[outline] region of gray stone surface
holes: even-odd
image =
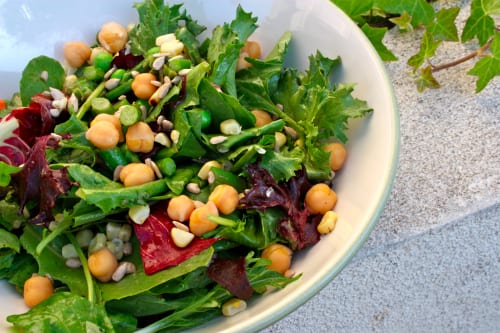
[[[403,34],[390,30],[384,42],[400,59],[386,66],[393,82],[400,110],[401,124],[401,148],[399,165],[392,193],[378,224],[363,247],[344,271],[317,295],[293,313],[263,331],[264,333],[291,332],[500,332],[500,78],[496,78],[479,94],[475,93],[475,77],[466,74],[474,62],[468,62],[448,70],[435,73],[442,88],[418,93],[409,75],[408,58],[416,52],[422,32]],[[444,43],[437,53],[437,63],[445,63],[469,53],[478,46],[473,43]],[[458,27],[463,27],[470,1],[460,1],[463,8],[457,20]]]

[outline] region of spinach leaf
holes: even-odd
[[[62,89],[65,77],[65,71],[59,61],[46,56],[38,56],[30,61],[22,72],[22,76],[20,82],[20,94],[23,105],[28,105],[30,102],[33,95],[40,93],[44,91],[48,91],[50,87],[58,89]],[[42,72],[48,72],[47,80],[42,79]]]
[[[17,236],[3,229],[0,229],[0,250],[3,249],[10,249],[18,253],[20,250],[20,245],[19,240]]]
[[[225,120],[230,119],[236,119],[243,128],[253,127],[255,123],[255,119],[254,115],[241,105],[239,101],[234,97],[219,91],[211,84],[209,80],[206,79],[201,81],[199,86],[200,106],[210,111],[212,115],[211,129],[214,129],[218,131],[220,123]]]
[[[48,299],[34,307],[28,313],[7,316],[7,321],[11,323],[16,327],[27,333],[50,332],[70,333],[83,332],[115,332],[113,325],[105,310],[104,306],[90,303],[87,299],[73,293],[65,292],[57,292]]]
[[[8,192],[4,198],[0,202],[0,226],[8,230],[12,230],[19,227],[29,219],[20,213],[19,215],[20,209],[19,204],[13,194],[13,192]]]
[[[99,283],[103,301],[117,300],[140,294],[171,280],[190,272],[198,268],[207,266],[211,259],[213,254],[213,249],[210,248],[186,260],[177,266],[159,271],[157,273],[150,275],[145,274],[141,259],[138,251],[135,251],[133,255],[127,259],[135,264],[137,272],[133,274],[125,276],[124,279],[117,283]],[[134,241],[134,248],[139,249],[139,244]]]

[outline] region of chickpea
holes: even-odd
[[[98,122],[103,121],[107,121],[112,123],[119,133],[119,142],[123,142],[124,141],[124,137],[122,129],[120,120],[117,116],[110,114],[102,113],[97,115],[96,115],[92,121],[90,123],[90,127],[91,127]]]
[[[216,206],[213,202],[209,201],[207,203],[200,207],[194,209],[190,217],[189,222],[189,226],[190,232],[197,236],[201,236],[207,232],[214,230],[218,226],[217,223],[213,222],[208,219],[208,215],[212,215],[219,216],[218,211]]]
[[[109,52],[113,54],[119,51],[124,48],[128,40],[128,34],[126,28],[118,23],[114,22],[108,22],[103,25],[100,30],[97,37],[100,44]]]
[[[305,204],[306,206],[312,214],[324,214],[329,211],[335,206],[337,199],[336,193],[327,185],[323,183],[319,183],[311,187],[307,192],[305,198]]]
[[[144,122],[140,121],[128,127],[125,137],[126,137],[126,144],[128,149],[133,152],[137,152],[148,153],[152,151],[154,146],[155,135],[148,124]]]
[[[139,99],[143,99],[147,100],[151,97],[158,87],[152,84],[152,81],[155,81],[156,79],[155,75],[151,73],[141,73],[135,76],[131,86],[134,93]]]
[[[327,145],[323,148],[324,150],[325,151],[330,153],[329,160],[330,168],[334,171],[340,170],[342,167],[345,161],[347,153],[345,147],[340,143],[335,142]]]
[[[144,163],[136,162],[125,165],[120,172],[119,178],[125,187],[135,186],[140,185],[153,181],[155,178],[154,170],[149,166]]]
[[[291,264],[292,256],[293,253],[291,249],[286,246],[282,244],[275,243],[269,246],[262,251],[261,257],[271,260],[271,263],[267,267],[282,274],[284,274],[289,268]]]
[[[173,220],[183,222],[189,220],[190,216],[195,208],[195,205],[192,199],[185,195],[180,195],[172,198],[169,202],[167,208],[167,213],[169,217]]]
[[[91,53],[91,49],[88,45],[83,42],[79,41],[71,41],[65,43],[63,47],[63,51],[64,57],[66,61],[71,67],[76,68],[81,67],[86,62],[90,59]]]
[[[237,190],[233,186],[226,184],[221,184],[216,186],[209,196],[208,200],[213,202],[221,213],[225,214],[229,214],[236,210],[239,202],[239,196]]]
[[[251,113],[255,115],[256,121],[255,126],[258,127],[265,125],[271,122],[272,122],[272,118],[270,114],[268,112],[261,110],[252,110]]]
[[[253,41],[247,40],[244,47],[240,50],[243,52],[246,52],[248,55],[248,57],[258,59],[261,57],[261,47],[259,43],[255,41]]]
[[[120,133],[112,123],[107,121],[99,121],[89,128],[86,133],[86,137],[92,144],[98,148],[103,150],[110,149],[116,146],[120,139]]]
[[[260,44],[254,41],[247,41],[245,45],[241,49],[237,64],[237,70],[239,70],[247,68],[251,66],[251,63],[247,62],[245,59],[246,57],[258,59],[261,57],[261,49]]]
[[[115,256],[107,247],[104,247],[99,250],[91,254],[88,258],[88,266],[91,273],[95,278],[102,282],[107,282],[111,280],[113,274],[118,266],[118,262]]]
[[[24,291],[23,294],[24,300],[27,306],[31,308],[48,298],[54,293],[53,283],[51,279],[46,276],[34,275],[26,280],[23,287]]]

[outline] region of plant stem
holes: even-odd
[[[89,96],[79,109],[76,114],[76,118],[78,119],[82,119],[88,109],[90,108],[92,100],[100,95],[105,88],[105,82],[101,82]]]
[[[79,259],[82,264],[82,266],[86,282],[87,283],[88,299],[90,303],[95,303],[95,297],[94,282],[88,266],[87,260],[75,237],[68,231],[65,235],[66,235],[75,249],[78,255]]]
[[[450,68],[458,65],[474,58],[478,56],[482,56],[490,47],[493,41],[493,38],[490,38],[487,43],[483,45],[483,46],[471,53],[461,58],[457,59],[454,61],[436,66],[435,66],[431,64],[431,68],[433,73],[442,70]]]

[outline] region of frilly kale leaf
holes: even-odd
[[[200,25],[187,14],[185,10],[182,10],[182,4],[175,4],[171,6],[165,5],[163,0],[147,0],[143,2],[135,4],[139,17],[139,23],[135,25],[129,33],[130,44],[132,53],[136,55],[140,55],[144,54],[151,48],[155,46],[155,41],[158,36],[169,33],[175,33],[181,25],[186,27],[192,34],[196,36],[206,29],[205,27]]]

